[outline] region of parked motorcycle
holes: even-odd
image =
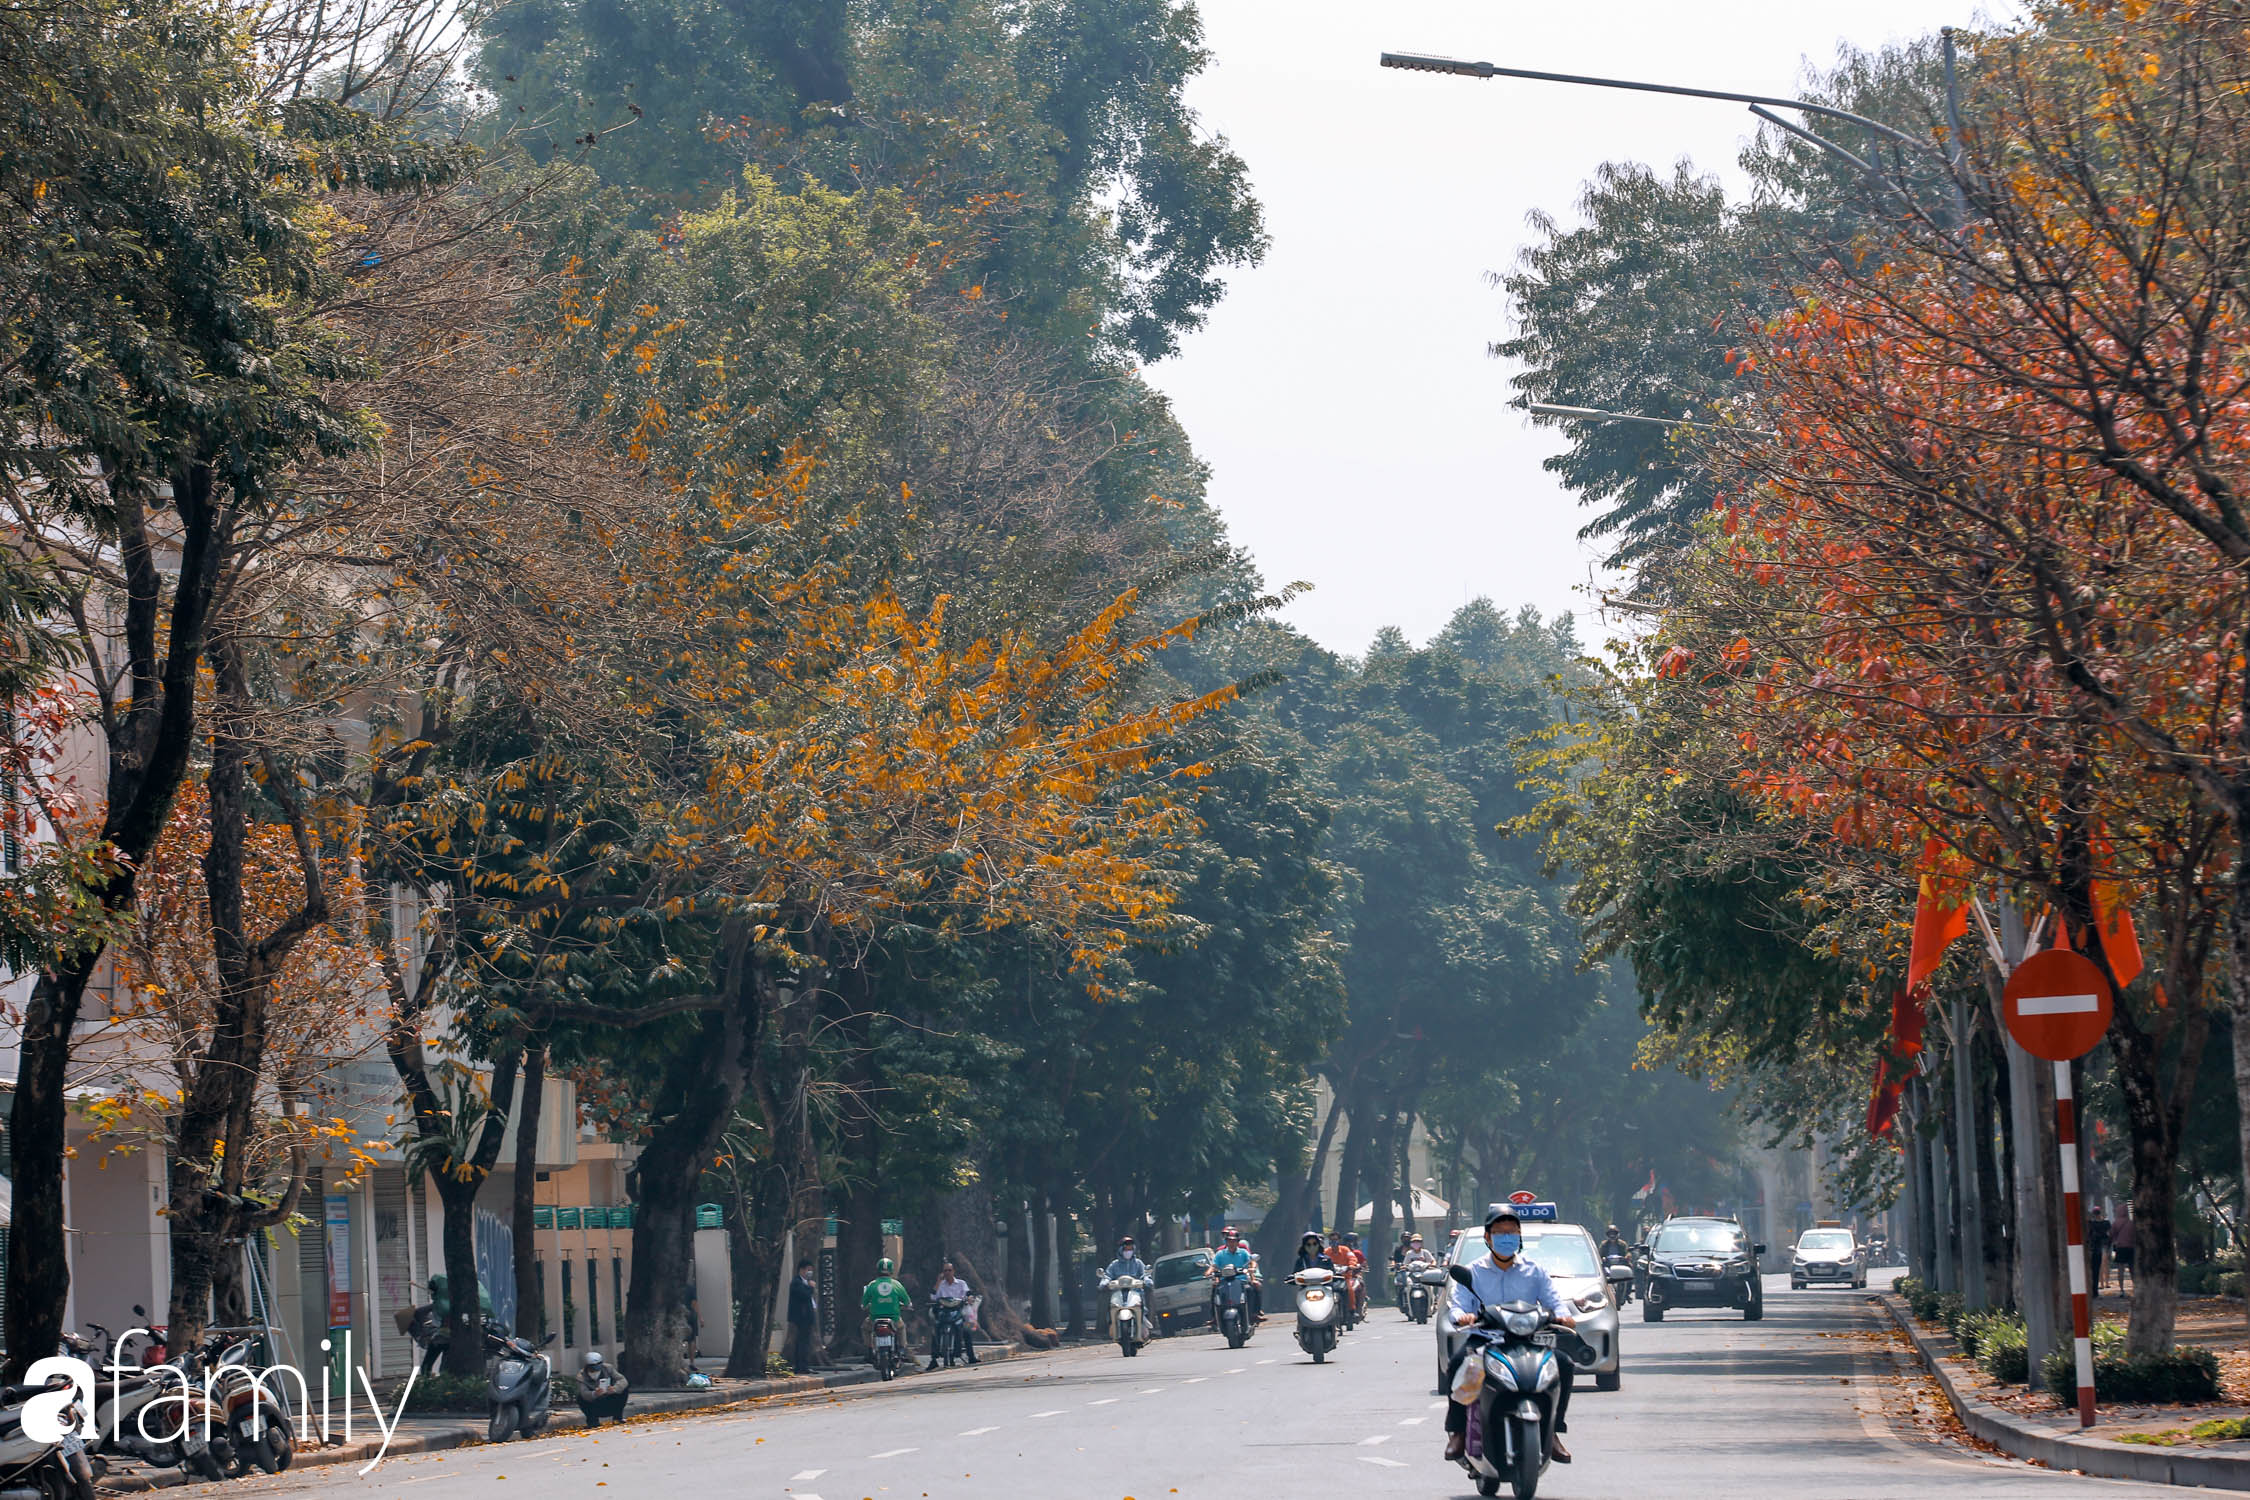
[[[931,1306],[934,1327],[933,1362],[940,1362],[948,1369],[965,1360],[968,1352],[965,1310],[966,1299],[955,1297],[933,1298]]]
[[[1525,1300],[1481,1308],[1466,1338],[1468,1346],[1455,1381],[1455,1397],[1473,1390],[1463,1462],[1481,1496],[1496,1495],[1505,1480],[1518,1500],[1532,1500],[1552,1457],[1556,1400],[1563,1374],[1562,1359],[1591,1365],[1595,1353],[1573,1331],[1556,1326],[1547,1310]],[[1474,1290],[1469,1270],[1456,1265],[1450,1272],[1453,1280]]]
[[[552,1366],[550,1358],[541,1351],[556,1338],[552,1332],[535,1344],[521,1337],[486,1332],[487,1346],[499,1354],[488,1381],[488,1442],[505,1442],[519,1432],[526,1437],[537,1437],[550,1418],[552,1393]]]
[[[234,1461],[222,1408],[197,1390],[191,1372],[161,1361],[145,1369],[104,1368],[97,1373],[95,1411],[97,1433],[87,1449],[95,1457],[128,1456],[157,1468],[181,1468],[202,1480],[220,1480]],[[70,1335],[64,1344],[83,1359],[91,1345]]]
[[[1315,1266],[1295,1274],[1289,1279],[1296,1288],[1296,1339],[1317,1365],[1323,1363],[1327,1354],[1335,1348],[1339,1336],[1338,1323],[1341,1316],[1339,1286],[1334,1272]]]
[[[1103,1286],[1111,1293],[1113,1331],[1123,1356],[1133,1358],[1152,1336],[1145,1304],[1146,1281],[1138,1277],[1122,1276],[1104,1282]]]
[[[872,1322],[872,1357],[880,1379],[887,1381],[895,1377],[899,1364],[898,1340],[899,1330],[897,1323],[890,1318],[874,1318]]]
[[[1229,1265],[1218,1272],[1214,1296],[1214,1325],[1225,1338],[1230,1349],[1240,1349],[1247,1341],[1253,1332],[1249,1298],[1249,1280],[1243,1268]]]
[[[69,1385],[68,1376],[56,1376],[45,1384],[0,1386],[0,1500],[94,1500],[96,1469],[78,1429],[83,1420],[82,1408],[74,1401],[58,1415],[64,1431],[60,1442],[42,1442],[30,1436],[23,1427],[24,1405],[32,1398]]]
[[[254,1327],[212,1330],[206,1353],[212,1378],[211,1393],[223,1411],[232,1458],[231,1475],[238,1477],[253,1465],[269,1475],[285,1471],[293,1460],[293,1435],[281,1396],[284,1388],[278,1379],[270,1384],[256,1377],[269,1363],[263,1358],[265,1329]]]

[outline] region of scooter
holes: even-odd
[[[886,1381],[893,1379],[897,1373],[899,1364],[898,1345],[898,1326],[894,1320],[887,1318],[874,1318],[872,1322],[872,1357],[880,1379]]]
[[[1217,1329],[1225,1338],[1230,1349],[1239,1349],[1247,1342],[1253,1330],[1250,1314],[1248,1280],[1241,1267],[1229,1266],[1218,1272],[1214,1296],[1214,1322]]]
[[[1562,1360],[1591,1365],[1595,1352],[1572,1331],[1555,1325],[1547,1310],[1524,1300],[1481,1307],[1455,1380],[1455,1400],[1472,1391],[1462,1463],[1482,1496],[1496,1495],[1505,1480],[1518,1500],[1531,1500],[1552,1458],[1557,1399],[1564,1373]],[[1469,1270],[1456,1266],[1449,1270],[1454,1281],[1474,1290]]]
[[[262,1352],[264,1328],[210,1329],[215,1338],[211,1348],[212,1393],[224,1413],[232,1459],[230,1473],[237,1478],[253,1465],[269,1475],[285,1471],[293,1461],[293,1436],[280,1394],[285,1389],[278,1379],[269,1385],[258,1377],[267,1362],[253,1358]]]
[[[95,1456],[125,1455],[158,1468],[181,1468],[203,1481],[222,1479],[234,1460],[221,1407],[198,1392],[187,1370],[161,1362],[142,1370],[113,1364],[96,1371],[95,1436],[87,1448]],[[65,1346],[78,1353],[85,1341],[66,1337]]]
[[[933,1361],[941,1361],[948,1370],[966,1358],[968,1337],[964,1311],[966,1299],[954,1297],[933,1298],[931,1306],[935,1334],[933,1346]]]
[[[1133,1357],[1151,1338],[1144,1298],[1146,1284],[1140,1277],[1122,1276],[1103,1282],[1104,1287],[1111,1292],[1112,1319],[1116,1338],[1123,1357]]]
[[[1315,1364],[1323,1363],[1327,1354],[1335,1348],[1338,1339],[1339,1297],[1334,1272],[1315,1265],[1288,1278],[1296,1288],[1296,1339]]]
[[[1632,1300],[1635,1277],[1635,1269],[1629,1258],[1613,1258],[1603,1262],[1604,1276],[1616,1306],[1623,1307]]]
[[[83,1420],[82,1408],[74,1401],[62,1410],[58,1419],[64,1430],[60,1442],[40,1442],[23,1429],[24,1406],[31,1398],[68,1385],[68,1377],[56,1377],[43,1385],[0,1386],[0,1500],[95,1500],[95,1467],[78,1429]]]
[[[506,1442],[518,1432],[528,1438],[538,1436],[550,1418],[552,1393],[552,1366],[550,1357],[540,1352],[556,1338],[552,1332],[536,1344],[519,1337],[486,1332],[487,1346],[499,1354],[488,1383],[489,1422],[487,1438],[492,1443]]]
[[[1415,1324],[1428,1324],[1437,1296],[1437,1289],[1445,1284],[1446,1278],[1442,1270],[1432,1267],[1417,1269],[1411,1267],[1406,1271],[1408,1315]]]

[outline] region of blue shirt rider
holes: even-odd
[[[1481,1308],[1519,1301],[1533,1303],[1551,1314],[1554,1325],[1575,1329],[1575,1319],[1556,1293],[1547,1271],[1523,1256],[1522,1224],[1513,1206],[1499,1203],[1489,1213],[1486,1228],[1487,1253],[1466,1266],[1472,1285],[1454,1284],[1450,1306],[1457,1329],[1475,1324]],[[1559,1360],[1561,1371],[1555,1409],[1556,1417],[1552,1461],[1568,1465],[1572,1458],[1559,1435],[1568,1429],[1566,1418],[1576,1368],[1568,1358]],[[1465,1451],[1467,1408],[1457,1401],[1446,1402],[1446,1461],[1458,1461]],[[1457,1349],[1448,1372],[1448,1384],[1462,1352]]]
[[[1262,1320],[1262,1290],[1253,1272],[1255,1260],[1247,1245],[1242,1242],[1239,1231],[1231,1225],[1222,1230],[1222,1245],[1213,1255],[1209,1273],[1216,1284],[1219,1273],[1227,1269],[1238,1269],[1246,1276],[1250,1320],[1254,1323]],[[1216,1286],[1214,1286],[1212,1327],[1217,1328],[1216,1307]]]

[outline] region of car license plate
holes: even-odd
[[[1684,1290],[1702,1292],[1707,1292],[1715,1289],[1716,1281],[1705,1279],[1683,1280],[1681,1284]]]
[[[1556,1344],[1556,1335],[1552,1330],[1538,1332],[1533,1335],[1531,1341],[1535,1346],[1551,1348]]]
[[[894,1343],[894,1338],[886,1335],[876,1337],[876,1347],[881,1348],[893,1347]]]

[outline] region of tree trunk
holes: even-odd
[[[2004,1189],[1996,1146],[1995,1114],[2001,1095],[1991,1040],[1978,1030],[1974,1061],[1978,1086],[1974,1103],[1977,1172],[1983,1221],[1980,1239],[1984,1260],[1981,1270],[1989,1307],[2008,1307],[2012,1300],[2012,1260]]]
[[[1371,1108],[1364,1093],[1354,1092],[1345,1111],[1347,1118],[1345,1142],[1342,1154],[1335,1203],[1329,1206],[1327,1229],[1333,1232],[1352,1228],[1360,1190],[1360,1180],[1374,1130]]]
[[[790,1251],[791,1194],[786,1173],[769,1164],[752,1175],[748,1204],[747,1240],[743,1248],[745,1263],[736,1287],[737,1311],[734,1342],[730,1350],[730,1370],[737,1359],[759,1370],[770,1347],[785,1259]]]
[[[1262,1259],[1278,1262],[1293,1260],[1295,1246],[1314,1218],[1319,1185],[1342,1111],[1340,1094],[1332,1094],[1330,1107],[1302,1175],[1283,1174],[1278,1185],[1277,1200],[1260,1225],[1255,1243]]]
[[[1066,1338],[1081,1338],[1086,1333],[1086,1310],[1077,1224],[1069,1206],[1070,1198],[1066,1188],[1058,1187],[1048,1192],[1047,1199],[1055,1230],[1058,1279],[1063,1304]]]
[[[696,1034],[671,1058],[662,1093],[669,1110],[650,1131],[633,1171],[635,1213],[631,1278],[620,1363],[629,1380],[646,1389],[678,1388],[689,1371],[686,1290],[693,1280],[693,1213],[705,1170],[711,1165],[748,1081],[744,1054],[759,1005],[759,982],[747,953],[746,932],[729,940],[734,951],[725,961],[728,1005],[703,1017]]]
[[[837,1254],[837,1278],[834,1337],[829,1347],[840,1358],[859,1358],[869,1352],[858,1309],[859,1293],[875,1278],[883,1247],[880,1207],[881,1193],[874,1162],[868,1161],[853,1178],[840,1206]]]
[[[981,1268],[995,1264],[999,1245],[993,1230],[993,1206],[982,1177],[971,1185],[946,1196],[938,1207],[943,1236],[942,1257],[951,1259],[958,1274],[983,1298],[979,1309],[980,1327],[1004,1343],[1019,1341],[1023,1328],[1023,1317],[1000,1280],[983,1274]]]
[[[1035,1326],[1053,1330],[1060,1322],[1053,1287],[1055,1255],[1054,1206],[1050,1195],[1035,1192],[1031,1199],[1031,1263],[1030,1320]]]
[[[511,1209],[513,1270],[517,1292],[516,1335],[535,1341],[544,1334],[545,1300],[532,1294],[537,1278],[534,1217],[538,1148],[547,1047],[542,1039],[526,1045],[520,1091]]]
[[[40,972],[25,1012],[17,1084],[10,1115],[12,1215],[6,1291],[7,1379],[19,1382],[30,1361],[54,1351],[61,1337],[70,1280],[65,1236],[64,1173],[68,1111],[66,1080],[72,1035],[86,984],[98,957],[89,953]]]
[[[2244,1179],[2242,1201],[2246,1206],[2245,1218],[2250,1218],[2250,895],[2237,900],[2233,914],[2236,972],[2233,985],[2235,998],[2230,1014],[2235,1087],[2238,1113],[2238,1142]],[[2243,1300],[2246,1322],[2250,1322],[2250,1274],[2246,1274]],[[2238,870],[2238,881],[2244,877]]]
[[[1402,1111],[1378,1116],[1371,1133],[1369,1156],[1370,1171],[1366,1174],[1373,1194],[1370,1224],[1364,1243],[1367,1262],[1368,1294],[1371,1300],[1387,1295],[1388,1254],[1394,1219],[1393,1206],[1396,1161],[1395,1136],[1403,1115]]]

